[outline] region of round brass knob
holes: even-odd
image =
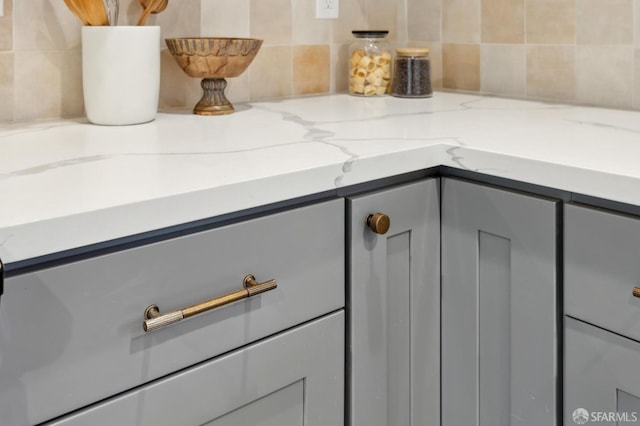
[[[374,232],[378,234],[385,234],[389,230],[390,226],[390,218],[385,214],[377,212],[379,213],[371,214],[367,217],[366,223],[369,228]]]
[[[634,287],[632,293],[634,297],[639,298],[640,298],[640,287]]]

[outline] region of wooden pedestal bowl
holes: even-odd
[[[227,85],[225,78],[237,77],[244,72],[259,51],[263,41],[259,39],[243,38],[194,37],[192,38],[170,38],[165,40],[169,50],[185,73],[191,77],[202,79],[203,96],[194,108],[194,114],[203,115],[219,115],[234,113],[234,107],[225,96],[224,91]]]

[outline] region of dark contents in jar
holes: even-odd
[[[432,95],[432,88],[430,76],[430,61],[425,58],[417,58],[397,56],[395,63],[393,86],[393,95],[403,97],[427,97]]]

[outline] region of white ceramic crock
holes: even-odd
[[[82,37],[83,87],[84,94],[85,112],[90,122],[103,125],[127,125],[145,123],[155,119],[158,107],[160,80],[160,26],[82,26]]]

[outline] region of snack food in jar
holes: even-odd
[[[364,96],[380,96],[389,94],[391,89],[392,67],[392,59],[391,50],[386,40],[388,31],[384,30],[366,31],[351,31],[355,38],[349,47],[349,94]]]

